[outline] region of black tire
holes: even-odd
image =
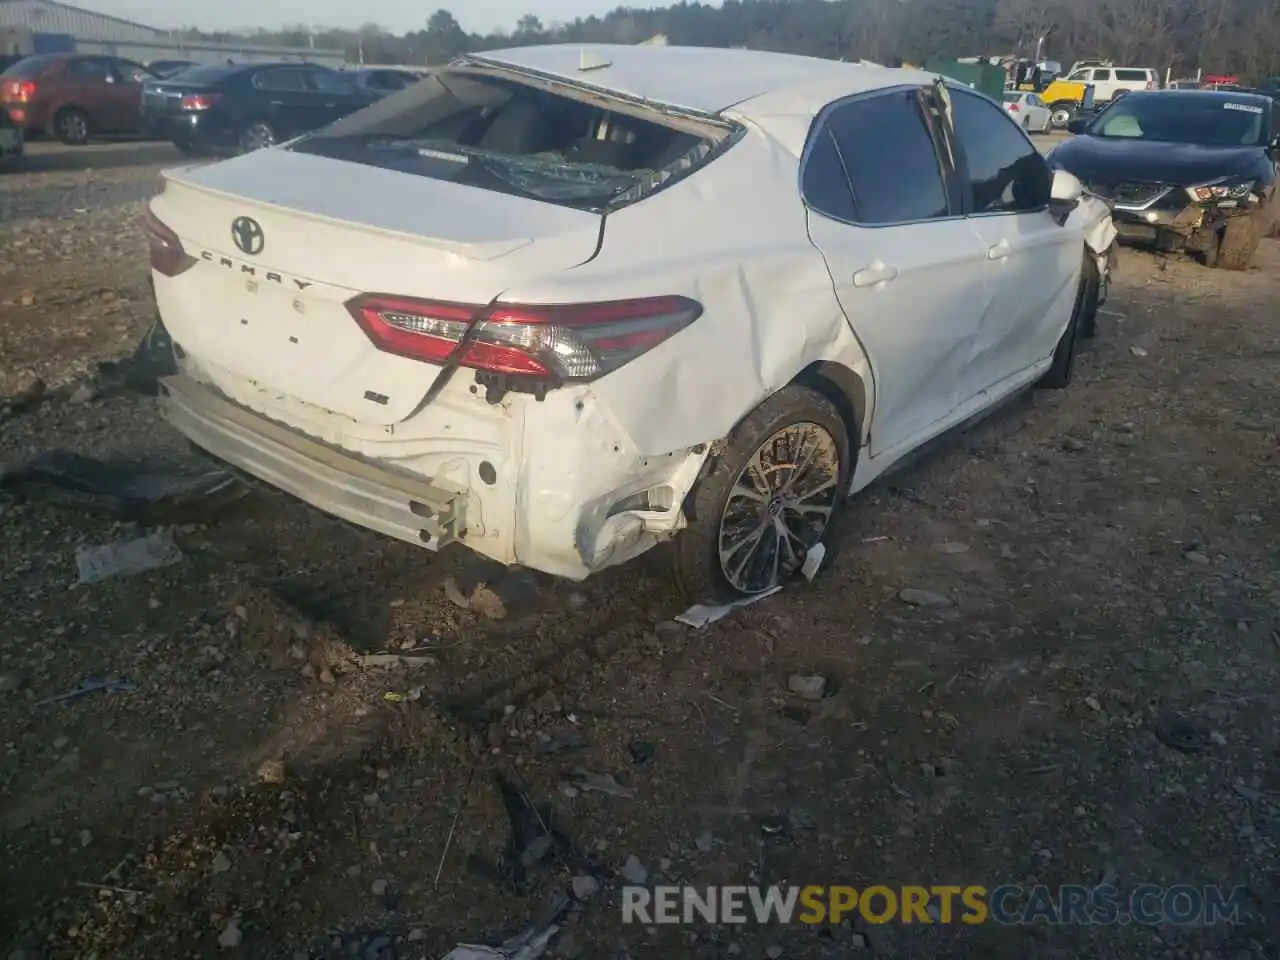
[[[1090,253],[1086,251],[1072,314],[1066,327],[1055,349],[1050,367],[1036,384],[1038,389],[1063,389],[1070,384],[1073,374],[1077,342],[1083,336],[1082,329],[1085,325],[1084,319],[1092,299],[1092,309],[1096,315],[1097,305],[1097,269]]]
[[[774,583],[747,590],[730,582],[721,559],[721,527],[731,495],[753,456],[785,428],[808,424],[822,429],[834,443],[835,461],[835,482],[826,523],[819,529],[805,528],[806,537],[816,544],[830,527],[830,520],[842,502],[851,467],[851,444],[849,429],[833,403],[813,390],[793,383],[774,394],[737,425],[725,442],[724,449],[709,457],[700,479],[683,506],[688,524],[674,542],[673,572],[678,587],[690,602],[731,601],[759,594],[784,581],[798,569],[798,563],[780,562]],[[774,551],[780,550],[775,538]]]
[[[1080,314],[1078,336],[1083,339],[1093,339],[1097,332],[1097,318],[1101,293],[1101,282],[1095,255],[1091,250],[1086,249],[1082,270],[1082,283],[1085,284],[1083,298],[1079,306]]]
[[[1216,266],[1226,270],[1241,271],[1248,269],[1252,264],[1261,239],[1259,212],[1246,216],[1234,218],[1228,222],[1221,236]]]
[[[67,145],[80,146],[87,144],[91,132],[91,128],[88,114],[82,109],[75,107],[63,107],[56,114],[53,120],[53,133],[59,141]]]
[[[1221,251],[1222,237],[1222,231],[1216,231],[1210,237],[1205,247],[1195,253],[1204,267],[1213,268],[1218,266]]]
[[[1053,129],[1065,130],[1069,122],[1076,114],[1076,103],[1072,101],[1059,101],[1050,106],[1051,113],[1050,124]],[[1065,113],[1065,118],[1061,115]]]

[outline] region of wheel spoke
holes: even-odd
[[[731,501],[734,499],[745,499],[757,503],[763,503],[767,501],[767,497],[758,491],[740,482],[734,485],[729,495]]]
[[[726,573],[735,584],[740,581],[743,573],[756,553],[759,546],[762,541],[766,526],[762,524],[749,534],[727,549],[721,547],[720,554],[722,566],[726,566]],[[733,558],[741,552],[741,557],[735,565]],[[727,568],[728,564],[732,564],[732,573]]]

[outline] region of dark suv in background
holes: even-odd
[[[94,133],[137,133],[141,127],[140,108],[144,82],[154,78],[142,65],[115,57],[72,54],[50,54],[23,58],[0,73],[0,105],[28,137],[48,133],[69,144],[83,145]]]

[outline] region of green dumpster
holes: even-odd
[[[927,72],[939,74],[964,84],[984,94],[997,102],[1002,101],[1006,78],[1006,71],[1002,67],[985,63],[964,62],[952,59],[937,59],[926,62],[923,68]]]

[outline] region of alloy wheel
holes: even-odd
[[[822,538],[840,493],[840,454],[836,439],[823,427],[813,422],[800,422],[779,429],[757,448],[734,480],[721,515],[718,534],[718,549],[721,571],[732,588],[743,595],[756,595],[771,589],[800,568],[808,550]]]
[[[247,151],[252,151],[269,147],[273,145],[275,141],[274,130],[266,123],[259,122],[251,124],[247,127],[241,139],[243,148]]]

